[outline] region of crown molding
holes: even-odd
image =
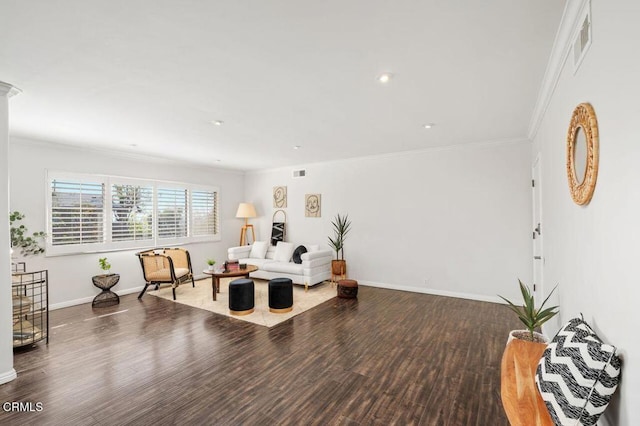
[[[589,8],[590,0],[568,0],[565,5],[562,17],[554,42],[552,50],[538,95],[532,116],[529,126],[528,135],[529,139],[533,140],[536,136],[547,109],[555,91],[561,74],[563,70],[572,47],[572,43],[577,27],[581,24],[580,19],[583,16],[585,8]]]
[[[7,96],[5,97],[10,98],[22,92],[21,91],[21,90],[11,84],[0,81],[0,96]]]
[[[85,146],[65,143],[56,141],[39,139],[30,137],[10,135],[9,141],[10,145],[20,145],[53,149],[60,150],[64,149],[75,152],[81,152],[90,155],[99,155],[152,164],[163,164],[205,171],[214,171],[220,173],[234,175],[245,175],[244,171],[200,163],[167,157],[153,155],[145,153],[134,153],[102,147],[92,146]]]
[[[331,165],[342,163],[348,163],[382,159],[390,159],[402,157],[412,157],[419,154],[453,150],[476,149],[482,149],[497,146],[519,144],[530,144],[531,140],[525,137],[513,138],[488,140],[473,142],[434,146],[418,149],[369,155],[321,161],[271,168],[247,170],[245,175],[257,175],[281,171],[289,171],[293,169],[306,168],[314,166]]]

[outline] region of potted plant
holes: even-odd
[[[528,287],[518,280],[523,300],[522,306],[518,306],[502,296],[498,296],[506,301],[509,307],[526,326],[526,330],[514,330],[510,332],[501,363],[501,395],[504,409],[511,424],[553,425],[545,405],[535,385],[535,373],[537,365],[547,345],[547,340],[543,335],[535,331],[540,326],[558,314],[558,307],[554,306],[544,309],[545,305],[555,288],[548,295],[539,308],[535,307],[534,297]]]
[[[119,282],[120,274],[110,273],[111,266],[106,257],[98,258],[99,267],[105,273],[91,277],[94,285],[102,290],[94,299],[92,303],[92,307],[105,307],[114,305],[119,303],[119,296],[110,290],[113,287]]]
[[[10,226],[11,248],[12,254],[14,249],[20,249],[21,256],[36,255],[43,253],[46,250],[40,246],[40,240],[43,240],[47,235],[43,232],[35,232],[29,237],[27,228],[23,225],[17,223],[25,218],[25,215],[17,211],[15,211],[10,213],[9,217],[10,221]]]
[[[334,234],[334,237],[328,236],[329,244],[336,253],[336,259],[332,261],[332,274],[342,276],[346,275],[346,262],[344,259],[344,241],[347,235],[350,230],[351,222],[348,218],[348,215],[342,216],[338,213],[332,222]]]
[[[213,271],[214,270],[214,266],[216,262],[214,259],[208,259],[207,262],[209,271]]]

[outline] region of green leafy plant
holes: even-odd
[[[102,258],[101,257],[98,261],[101,269],[107,272],[110,270],[111,266],[112,265],[108,262],[106,257]]]
[[[17,223],[25,218],[25,215],[17,211],[9,213],[10,225],[11,249],[15,248],[20,249],[22,256],[37,255],[42,253],[46,250],[40,246],[40,241],[45,239],[46,235],[44,232],[35,232],[29,237],[27,228],[23,225]]]
[[[555,306],[544,309],[544,306],[557,286],[553,289],[542,303],[539,308],[536,309],[534,305],[534,297],[528,287],[519,280],[518,280],[524,303],[519,307],[504,297],[499,295],[498,296],[508,303],[508,307],[512,310],[525,325],[529,333],[530,340],[534,342],[534,330],[552,318],[559,313],[558,306]]]
[[[214,259],[209,259],[208,258],[207,263],[209,266],[214,266],[216,262]]]
[[[333,237],[329,236],[328,238],[330,247],[331,246],[336,253],[336,259],[344,260],[344,241],[348,232],[350,231],[351,222],[348,218],[348,215],[341,216],[340,214],[337,214],[335,219],[332,222],[334,233]]]

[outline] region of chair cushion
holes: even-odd
[[[277,243],[274,259],[275,261],[284,262],[290,262],[294,249],[293,243],[289,243],[281,241]]]
[[[595,425],[599,417],[606,408],[612,395],[616,390],[619,380],[621,365],[619,357],[615,353],[616,347],[604,344],[584,320],[575,317],[562,327],[546,348],[537,368],[535,380],[541,395],[555,424],[570,424]]]
[[[292,259],[294,263],[299,264],[303,263],[302,262],[301,255],[307,252],[306,246],[300,245],[294,251],[292,255]]]
[[[255,241],[252,245],[250,255],[249,253],[249,258],[264,259],[269,246],[268,242],[264,241]]]
[[[161,269],[147,274],[147,280],[154,281],[171,282],[171,276],[170,269],[166,268],[167,269]],[[189,270],[186,268],[174,268],[176,278],[179,278],[189,273]]]

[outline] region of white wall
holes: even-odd
[[[622,383],[605,417],[610,425],[640,425],[640,350],[638,304],[640,297],[640,263],[638,259],[640,243],[640,193],[635,186],[640,182],[640,148],[638,126],[640,114],[640,56],[636,55],[640,44],[637,35],[637,21],[640,17],[640,3],[634,0],[610,2],[594,0],[592,4],[593,44],[575,76],[571,60],[567,61],[534,142],[534,152],[542,151],[543,216],[545,264],[544,277],[546,285],[559,283],[560,318],[556,325],[582,313],[604,341],[617,346],[623,358]],[[582,207],[573,203],[568,190],[565,165],[565,148],[566,134],[573,109],[581,102],[591,102],[597,115],[600,135],[600,158],[598,180],[593,198],[589,205]]]
[[[525,141],[507,143],[475,145],[308,165],[306,178],[292,179],[292,168],[250,173],[246,174],[245,199],[256,204],[259,218],[253,220],[259,239],[269,239],[273,211],[272,186],[285,185],[288,189],[288,241],[327,244],[327,237],[332,233],[331,222],[336,213],[347,214],[352,221],[352,229],[345,244],[345,258],[348,264],[348,275],[364,283],[390,288],[474,298],[484,300],[497,300],[496,294],[518,298],[517,278],[531,282],[531,184],[530,143]],[[322,218],[304,218],[304,195],[308,193],[320,193],[322,197]]]
[[[206,258],[214,258],[222,262],[226,257],[227,248],[237,243],[242,222],[235,218],[235,211],[243,195],[244,178],[242,173],[173,163],[141,157],[133,158],[108,153],[20,139],[10,138],[10,209],[20,211],[28,217],[24,222],[30,232],[44,230],[46,225],[45,190],[46,170],[100,174],[212,185],[220,187],[221,241],[183,245],[190,253],[195,274],[206,268]],[[112,266],[111,271],[120,274],[120,282],[112,289],[119,294],[135,291],[143,286],[144,282],[139,262],[134,254],[137,250],[52,257],[32,256],[25,258],[28,270],[49,269],[49,291],[50,303],[54,308],[89,301],[100,291],[92,285],[91,277],[100,273],[97,259],[106,255]]]

